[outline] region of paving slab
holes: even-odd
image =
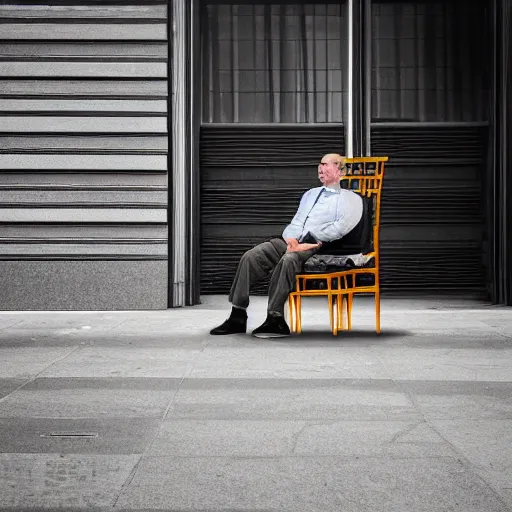
[[[346,512],[433,512],[508,512],[506,505],[481,479],[456,459],[448,457],[412,459],[317,457],[233,458],[225,457],[199,458],[145,457],[140,463],[133,479],[123,491],[117,503],[120,509],[141,509],[145,508],[192,511],[259,510],[287,512],[338,512],[342,510]]]
[[[86,455],[33,454],[3,453],[0,456],[0,493],[3,508],[14,511],[18,508],[34,508],[41,510],[52,507],[56,508],[90,510],[96,507],[112,507],[118,494],[141,456],[135,455],[122,455],[116,456]]]
[[[442,438],[424,421],[378,421],[374,420],[358,421],[347,421],[318,420],[314,421],[244,420],[166,420],[158,436],[147,453],[148,456],[205,457],[268,457],[289,455],[312,456],[328,456],[341,455],[345,456],[403,458],[457,456],[450,445]]]
[[[274,420],[279,419],[296,420],[339,419],[399,419],[412,420],[421,418],[421,414],[407,395],[392,380],[362,379],[303,379],[281,378],[202,379],[188,378],[183,381],[168,413],[168,418],[209,419],[263,419]]]
[[[261,456],[265,457],[283,455],[292,453],[298,436],[306,426],[306,421],[281,421],[207,420],[203,421],[195,420],[176,420],[172,419],[164,422],[160,431],[147,454],[151,456],[207,457],[230,456],[242,457],[251,456]]]
[[[0,417],[7,418],[35,417],[48,418],[154,417],[162,417],[171,402],[179,383],[180,379],[87,379],[58,378],[54,379],[37,379],[6,397],[0,403]]]
[[[512,419],[512,382],[472,381],[419,381],[397,381],[397,385],[412,397],[416,406],[426,419],[457,419],[461,418],[470,419]]]
[[[316,455],[331,456],[337,455],[344,456],[401,458],[444,457],[456,457],[455,451],[424,421],[356,421],[344,420],[346,421],[314,422],[308,422],[297,438],[294,453],[301,455],[312,456]]]
[[[145,347],[96,347],[82,347],[71,354],[63,360],[53,365],[45,371],[41,372],[39,376],[48,378],[65,377],[95,378],[114,377],[182,378],[187,374],[199,352],[197,348],[154,348],[149,349]]]
[[[392,349],[385,347],[373,346],[372,351],[377,355],[379,360],[391,377],[396,380],[429,380],[468,381],[510,381],[512,374],[512,346],[498,351],[493,349],[466,349],[463,345],[457,349],[430,349],[424,348],[420,351],[405,347],[400,350]]]
[[[220,378],[224,377],[237,378],[243,377],[252,378],[340,378],[385,379],[389,378],[389,374],[380,361],[378,356],[369,351],[359,347],[350,347],[332,346],[328,348],[304,347],[289,347],[273,343],[269,340],[266,340],[250,349],[233,347],[227,348],[208,346],[197,359],[189,375],[193,378]]]
[[[431,420],[432,424],[447,442],[451,443],[454,448],[467,459],[476,473],[492,487],[511,505],[510,494],[512,487],[512,419],[492,420],[476,420],[460,419],[458,420]]]

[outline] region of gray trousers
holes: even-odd
[[[274,238],[269,241],[264,242],[245,252],[239,263],[229,296],[229,301],[235,306],[246,308],[249,304],[250,286],[258,280],[263,278],[272,272],[269,288],[268,312],[275,312],[284,315],[284,306],[290,293],[295,287],[295,276],[302,271],[305,261],[319,250],[316,248],[302,252],[286,252],[287,246],[285,241],[280,238]]]

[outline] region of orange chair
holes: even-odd
[[[326,273],[304,273],[296,276],[296,287],[289,297],[289,308],[291,331],[297,333],[302,332],[302,297],[311,296],[326,296],[328,300],[328,305],[331,329],[335,336],[339,330],[352,329],[352,319],[353,299],[355,294],[373,294],[375,299],[375,312],[376,332],[380,334],[380,289],[379,270],[380,266],[379,243],[380,217],[380,204],[385,162],[389,161],[387,157],[359,157],[346,159],[347,173],[341,178],[341,187],[350,189],[359,194],[369,202],[372,227],[369,232],[371,249],[364,254],[366,260],[374,262],[373,266],[354,268],[349,270],[333,271]]]

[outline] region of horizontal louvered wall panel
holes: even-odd
[[[116,5],[79,5],[80,4],[72,5],[72,2],[62,2],[69,5],[57,5],[60,3],[53,0],[50,5],[38,5],[34,3],[10,5],[0,5],[0,17],[16,20],[30,18],[31,21],[48,18],[52,19],[67,18],[74,18],[80,20],[91,18],[114,18],[123,19],[127,18],[142,19],[161,19],[165,24],[167,17],[167,5],[132,5],[124,5],[120,1],[119,3],[104,1],[105,4],[111,3]],[[80,2],[85,4],[88,2]]]
[[[142,60],[146,61],[163,60],[168,57],[168,51],[167,42],[155,43],[103,43],[99,46],[81,42],[49,42],[23,43],[5,43],[0,46],[0,56],[3,61],[23,59],[27,61],[35,60],[58,61],[64,57],[68,59],[80,59],[84,61],[95,60],[105,60],[119,62],[119,60]]]
[[[60,190],[81,190],[85,187],[90,190],[149,190],[167,186],[167,174],[163,172],[146,172],[142,173],[132,172],[119,172],[113,181],[111,174],[103,172],[68,171],[64,170],[56,172],[52,171],[40,172],[23,172],[23,182],[21,182],[19,172],[2,171],[0,188],[14,190],[20,189],[29,190],[38,190],[52,188]]]
[[[87,242],[96,240],[100,243],[107,243],[111,241],[119,243],[129,239],[131,244],[139,241],[151,243],[155,241],[162,242],[167,239],[167,228],[165,224],[145,225],[124,225],[72,224],[68,225],[54,224],[0,224],[0,239],[15,239],[19,242],[23,240],[38,240],[42,242],[52,242],[69,241],[75,243]]]
[[[38,98],[42,96],[47,99],[52,98],[80,98],[89,99],[90,97],[115,99],[122,98],[158,98],[165,99],[168,93],[168,87],[167,80],[131,80],[125,79],[121,80],[75,80],[71,79],[61,80],[42,79],[32,80],[0,79],[0,97],[7,98],[13,97],[26,98]],[[105,72],[109,72],[106,65]]]
[[[162,78],[166,76],[166,71],[167,67],[165,63],[155,63],[133,62],[122,63],[118,62],[74,62],[71,60],[64,62],[51,62],[47,61],[39,62],[28,62],[25,60],[21,62],[0,62],[0,76],[5,78],[18,76],[23,77],[56,77],[60,76],[65,77],[109,77],[128,78],[149,77]]]
[[[426,124],[420,127],[416,126],[407,127],[401,126],[385,126],[373,125],[371,129],[371,149],[372,155],[388,155],[394,166],[407,163],[414,166],[445,163],[454,164],[468,162],[478,163],[482,161],[482,157],[485,151],[487,130],[485,126],[430,126]]]
[[[9,23],[0,23],[0,39],[5,40],[54,40],[58,39],[67,40],[142,40],[167,40],[167,28],[165,22],[151,23],[113,23],[103,19],[101,23],[79,20],[63,20],[59,23],[41,22],[26,22],[22,21],[15,23],[9,19]]]
[[[26,170],[30,169],[37,170],[102,170],[115,171],[119,170],[158,171],[167,171],[167,155],[138,155],[134,154],[130,155],[56,155],[57,154],[48,155],[39,153],[35,155],[19,154],[12,155],[0,154],[0,169],[19,170]]]
[[[167,243],[158,244],[138,243],[115,244],[115,243],[104,244],[95,241],[94,244],[52,243],[47,243],[27,242],[23,244],[18,244],[2,240],[0,247],[0,260],[19,260],[48,259],[52,260],[65,258],[70,259],[86,259],[92,256],[99,257],[105,259],[135,259],[158,260],[167,258]]]
[[[234,167],[238,165],[267,166],[267,165],[292,167],[298,165],[302,166],[318,164],[322,154],[329,152],[343,152],[343,126],[307,127],[309,126],[288,128],[284,127],[260,127],[256,125],[250,128],[242,127],[223,127],[215,128],[204,125],[201,130],[200,145],[201,167]]]
[[[72,116],[34,116],[29,113],[25,115],[16,117],[11,115],[5,115],[0,118],[3,124],[1,130],[5,133],[19,133],[23,132],[30,133],[88,133],[167,133],[167,117],[142,117],[121,116],[117,117],[109,116],[87,116],[87,114]]]
[[[130,203],[137,204],[139,203],[144,204],[152,203],[163,207],[167,207],[167,191],[156,192],[136,191],[102,191],[94,190],[74,191],[52,190],[9,190],[0,186],[0,204],[5,206],[6,204],[13,205],[28,205],[37,204],[41,207],[45,207],[48,204],[64,204],[68,205],[79,204],[85,205],[90,204],[109,205]]]
[[[485,286],[485,280],[482,270],[481,255],[481,246],[473,240],[461,240],[456,242],[450,241],[396,243],[382,243],[381,252],[381,276],[383,289],[420,289],[439,291],[446,289],[460,289],[483,290]]]
[[[61,99],[57,100],[50,100],[44,99],[38,100],[14,99],[0,99],[0,112],[18,112],[23,113],[27,112],[31,115],[41,112],[42,113],[67,111],[71,113],[88,112],[114,113],[125,112],[145,114],[150,113],[167,113],[167,102],[163,100],[65,100]]]
[[[114,294],[125,293],[127,276],[117,272],[123,261],[132,260],[145,268],[150,277],[143,284],[134,274],[132,292],[138,299],[129,302],[133,308],[156,307],[145,291],[148,284],[154,291],[159,307],[167,307],[167,270],[162,272],[161,264],[168,259],[168,49],[167,2],[86,2],[52,0],[49,4],[25,2],[0,6],[0,124],[0,256],[3,281],[14,278],[2,272],[15,262],[20,273],[16,278],[19,297],[11,296],[9,287],[3,291],[2,304],[24,308],[33,279],[30,268],[33,261],[66,264],[65,276],[58,287],[47,281],[47,309],[53,309],[62,300],[54,294],[60,289],[79,310],[82,303],[108,310],[107,297],[113,305],[123,303]],[[104,262],[102,282],[110,292],[93,294],[85,301],[73,270],[83,261]]]
[[[386,171],[382,199],[381,232],[382,290],[407,292],[413,290],[440,291],[440,275],[446,276],[445,286],[460,293],[468,291],[481,293],[485,286],[482,265],[481,166],[485,144],[485,130],[481,127],[457,128],[427,128],[403,128],[395,132],[392,128],[380,129],[372,153],[391,156]],[[302,193],[307,189],[319,185],[316,173],[317,164],[324,153],[336,151],[342,153],[341,128],[324,126],[294,127],[203,127],[201,139],[201,214],[203,234],[201,264],[202,271],[201,284],[203,293],[228,293],[241,254],[269,236],[280,234],[295,213]],[[254,289],[254,293],[266,293],[266,280]],[[441,138],[448,139],[452,152],[446,152],[446,144],[438,144]]]
[[[13,223],[24,222],[22,223],[32,222],[37,223],[41,222],[64,223],[87,223],[91,222],[104,223],[163,223],[167,222],[166,208],[157,208],[153,205],[148,205],[145,207],[137,208],[133,205],[119,205],[118,207],[102,206],[95,208],[87,207],[81,208],[77,206],[56,208],[55,205],[50,206],[46,205],[41,207],[23,208],[0,208],[0,222]]]
[[[25,135],[21,136],[13,135],[11,136],[0,136],[0,153],[18,154],[27,152],[32,153],[61,153],[81,154],[85,152],[96,152],[120,154],[168,154],[168,136],[99,136],[95,137],[89,136],[51,136]]]

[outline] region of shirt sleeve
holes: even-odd
[[[343,219],[339,219],[341,220],[326,223],[315,228],[312,233],[317,239],[323,242],[330,242],[341,238],[346,235],[346,223]]]
[[[302,233],[303,228],[305,220],[307,199],[310,192],[309,190],[303,194],[298,209],[295,215],[290,223],[284,230],[282,234],[282,238],[299,238]]]

